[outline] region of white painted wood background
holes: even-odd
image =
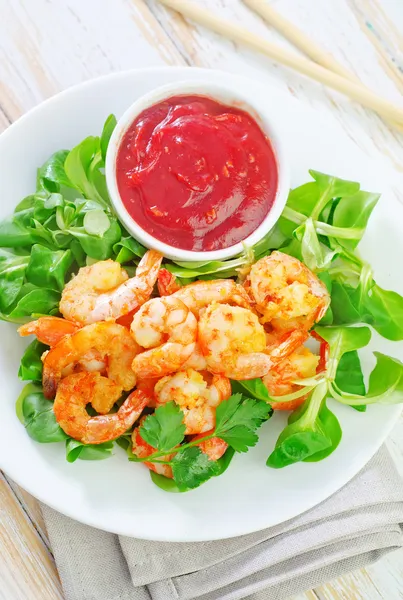
[[[36,104],[65,88],[93,77],[124,69],[162,65],[191,65],[223,69],[274,82],[277,86],[335,120],[362,149],[381,163],[386,161],[403,175],[403,136],[391,130],[376,116],[335,93],[328,91],[268,60],[191,24],[160,6],[156,0],[0,0],[0,131]],[[394,101],[402,103],[403,79],[403,0],[271,0],[278,10],[321,44],[366,84]],[[0,474],[0,600],[55,600],[63,597],[40,511],[35,500],[11,481]],[[398,600],[403,598],[403,549],[365,569],[340,578],[299,596],[293,600]],[[247,10],[240,0],[194,0],[278,43],[288,44]],[[389,448],[399,465],[403,464],[403,423],[402,419],[388,441]],[[395,191],[403,202],[403,185]]]

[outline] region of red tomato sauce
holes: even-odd
[[[170,98],[145,110],[136,118],[127,131],[118,150],[116,166],[118,188],[124,205],[134,221],[155,238],[177,248],[196,251],[224,249],[245,239],[260,225],[270,210],[275,198],[278,182],[278,173],[274,153],[269,141],[255,120],[247,113],[203,96],[180,96]]]

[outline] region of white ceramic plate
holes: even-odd
[[[170,494],[162,491],[151,482],[146,468],[128,462],[123,451],[117,448],[113,457],[105,461],[66,463],[64,444],[37,444],[30,439],[15,416],[14,405],[22,385],[17,378],[19,362],[26,342],[19,338],[13,324],[1,323],[0,374],[2,390],[0,422],[0,465],[10,477],[36,497],[58,511],[87,524],[124,535],[163,541],[201,541],[237,536],[278,524],[299,514],[325,499],[341,487],[365,465],[386,438],[400,411],[400,407],[373,406],[364,414],[336,404],[332,405],[343,426],[343,438],[339,447],[325,462],[294,465],[281,470],[267,469],[265,462],[286,419],[286,415],[278,414],[262,428],[258,445],[247,454],[236,456],[226,474],[187,494]],[[113,111],[119,117],[137,97],[155,87],[178,80],[208,78],[213,82],[234,82],[235,76],[220,72],[179,68],[161,68],[115,74],[74,87],[46,102],[23,117],[0,137],[1,218],[11,212],[18,201],[34,189],[36,170],[54,150],[71,147],[90,134],[99,134],[106,116]],[[308,181],[308,168],[320,170],[362,182],[364,188],[384,193],[373,215],[361,248],[363,254],[373,265],[379,284],[403,293],[401,272],[403,208],[390,195],[378,172],[380,167],[370,162],[342,132],[301,104],[272,87],[263,87],[254,82],[239,78],[239,86],[247,87],[255,94],[256,102],[268,104],[276,115],[289,150],[292,186]],[[371,347],[403,359],[402,344],[387,342],[374,334]],[[372,367],[371,352],[366,352],[367,366]]]

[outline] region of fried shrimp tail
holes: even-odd
[[[52,316],[46,316],[25,324],[18,328],[18,333],[23,337],[30,335],[35,335],[39,341],[51,347],[55,345],[66,335],[70,335],[76,332],[79,327],[72,322],[64,319]]]
[[[181,285],[177,281],[175,275],[166,269],[161,268],[158,273],[158,282],[157,280],[158,290],[160,297],[171,295],[181,289]]]

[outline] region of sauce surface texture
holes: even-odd
[[[269,141],[255,120],[247,113],[203,96],[180,96],[170,98],[143,111],[134,121],[125,134],[118,150],[116,165],[118,188],[124,205],[131,216],[144,230],[159,240],[177,248],[196,251],[224,249],[245,239],[260,225],[270,210],[276,195],[278,175],[274,153]]]

